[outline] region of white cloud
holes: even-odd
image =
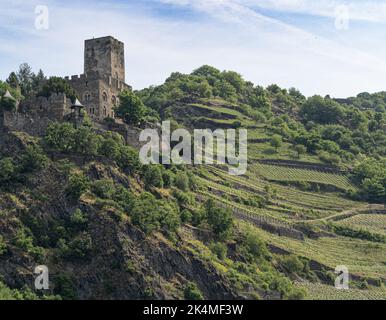
[[[375,22],[386,22],[386,4],[382,1],[354,0],[349,1],[337,0],[317,0],[319,1],[311,0],[235,0],[240,4],[248,6],[252,6],[284,12],[300,13],[305,14],[326,17],[335,18],[335,11],[337,7],[343,5],[347,7],[349,11],[351,19]]]
[[[381,84],[386,82],[386,66],[382,59],[368,51],[364,52],[331,40],[317,37],[310,32],[287,24],[257,12],[252,8],[259,2],[268,6],[271,1],[211,0],[158,0],[165,4],[187,7],[211,18],[201,21],[174,19],[166,19],[153,14],[144,7],[131,6],[127,4],[98,3],[94,5],[64,4],[51,0],[47,2],[50,10],[50,29],[46,31],[38,31],[33,28],[34,10],[34,1],[25,7],[24,1],[9,1],[0,15],[1,21],[6,21],[2,25],[12,33],[11,37],[0,31],[0,77],[4,78],[10,71],[15,70],[21,62],[28,61],[36,69],[40,67],[51,75],[63,75],[80,74],[83,70],[83,41],[88,38],[102,36],[110,34],[125,42],[126,57],[127,81],[136,88],[162,83],[172,71],[188,72],[203,64],[211,64],[221,69],[229,69],[239,71],[249,80],[264,85],[275,83],[285,87],[295,86],[307,94],[331,94],[337,96],[352,95],[362,91],[378,91],[384,89]],[[295,3],[305,6],[310,1],[302,0],[279,1],[288,8],[293,7]]]

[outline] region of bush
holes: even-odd
[[[179,205],[190,205],[194,204],[194,197],[192,194],[186,193],[182,191],[178,190],[173,190],[173,197],[175,197]]]
[[[326,163],[335,165],[339,165],[339,164],[341,160],[339,156],[334,154],[331,154],[325,151],[319,151],[318,154],[320,160]]]
[[[118,159],[114,159],[116,160],[119,167],[124,170],[128,173],[130,174],[137,173],[141,170],[142,167],[139,161],[138,152],[133,148],[129,146],[122,146],[119,151]]]
[[[112,199],[113,196],[115,192],[115,188],[113,180],[105,179],[101,179],[103,180],[98,180],[93,182],[91,185],[91,191],[97,196],[103,199]]]
[[[192,216],[191,221],[194,226],[198,226],[202,223],[203,223],[206,217],[206,215],[205,210],[195,210],[192,212]]]
[[[28,146],[25,152],[22,156],[21,159],[21,163],[22,171],[25,172],[30,172],[44,168],[48,161],[48,157],[44,154],[42,149],[38,146]]]
[[[180,219],[182,223],[188,223],[192,221],[192,213],[188,210],[184,209],[180,214]]]
[[[203,300],[204,298],[201,292],[197,286],[194,282],[189,282],[186,286],[184,290],[184,298],[188,300]]]
[[[162,175],[162,177],[164,185],[165,188],[169,188],[173,186],[175,178],[175,174],[169,170],[165,170]]]
[[[73,258],[77,258],[82,259],[86,258],[90,255],[92,248],[92,240],[91,236],[87,233],[83,232],[77,236],[73,239],[70,242],[68,246],[69,250],[68,255]]]
[[[27,234],[25,230],[21,229],[17,231],[14,241],[15,246],[31,254],[36,258],[41,258],[43,255],[43,249],[40,247],[34,246],[34,241],[31,235]]]
[[[54,292],[62,297],[63,299],[68,300],[72,300],[76,298],[76,290],[73,281],[69,275],[65,274],[60,274],[54,278],[55,287],[54,288]]]
[[[189,188],[189,180],[188,176],[184,173],[179,173],[181,174],[177,174],[175,181],[175,186],[181,190],[183,191],[187,191]]]
[[[74,150],[75,144],[75,137],[76,129],[69,123],[60,123],[54,122],[47,127],[46,132],[44,139],[45,144],[49,147],[62,152],[69,152]]]
[[[70,175],[69,182],[66,189],[66,194],[74,200],[79,200],[80,196],[89,189],[89,179],[82,173],[74,173]]]
[[[280,135],[275,135],[271,138],[271,142],[270,143],[273,148],[277,151],[279,147],[280,148],[281,147],[283,143],[282,138]]]
[[[163,186],[163,176],[162,171],[163,167],[158,165],[149,165],[145,167],[144,178],[145,186],[148,188],[154,187],[158,188],[162,188]]]
[[[228,237],[232,231],[233,225],[233,215],[231,210],[227,208],[228,209],[221,208],[216,206],[212,200],[210,200],[205,203],[206,214],[206,218],[209,225],[212,229],[215,234],[220,238],[224,239]]]
[[[74,146],[73,151],[83,154],[88,155],[92,155],[94,156],[98,154],[99,147],[100,143],[100,136],[99,136],[94,132],[92,128],[86,127],[82,127],[74,131]]]
[[[14,111],[16,107],[16,100],[9,98],[3,97],[2,99],[0,96],[0,112],[1,110],[10,111]]]
[[[293,255],[289,255],[282,258],[280,262],[281,262],[282,266],[289,272],[295,274],[300,274],[304,269],[304,265],[303,263],[297,256]]]
[[[11,181],[14,179],[17,172],[16,173],[16,168],[13,162],[12,158],[4,158],[0,160],[0,183],[6,183]]]
[[[87,215],[83,213],[80,209],[76,209],[71,215],[70,217],[70,221],[72,225],[77,226],[82,226],[86,224],[87,224],[88,220]]]
[[[132,208],[131,213],[132,222],[145,232],[146,234],[150,234],[154,231],[159,229],[164,228],[169,232],[175,232],[180,222],[177,210],[164,200],[157,200],[152,194],[148,193],[143,193],[139,198],[135,200]]]
[[[246,248],[247,252],[251,257],[253,259],[260,259],[269,256],[269,254],[265,244],[255,233],[251,232],[247,232],[245,236],[244,247]]]
[[[225,244],[218,242],[216,243],[211,243],[209,247],[210,247],[210,249],[220,260],[224,260],[226,258],[227,254],[227,247]]]
[[[68,242],[64,239],[60,239],[58,242],[58,247],[60,255],[64,258],[69,259],[84,259],[89,257],[91,253],[92,249],[92,239],[90,235],[86,232],[82,232],[76,236]]]

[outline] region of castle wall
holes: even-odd
[[[71,114],[71,101],[67,98],[65,94],[53,94],[49,97],[37,97],[25,100],[20,104],[15,112],[4,112],[3,117],[3,126],[10,131],[22,131],[34,135],[41,135],[45,130],[49,123],[53,121],[63,121],[66,115]]]
[[[49,97],[36,97],[24,100],[20,104],[17,111],[20,113],[28,113],[32,117],[47,117],[53,119],[62,120],[66,114],[71,113],[71,102],[63,92],[58,94],[54,93]]]
[[[47,127],[51,121],[53,120],[47,117],[34,117],[29,114],[25,114],[14,112],[4,112],[3,119],[3,124],[4,128],[10,131],[18,131],[25,132],[33,136],[38,136],[43,135]]]

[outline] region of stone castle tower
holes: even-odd
[[[86,74],[89,72],[96,71],[102,74],[110,75],[114,78],[124,82],[125,80],[124,48],[124,44],[112,37],[106,37],[104,38],[85,40],[84,65],[84,73]]]
[[[101,122],[108,117],[115,118],[114,109],[119,103],[119,96],[122,91],[132,89],[125,81],[124,44],[110,36],[85,41],[84,64],[84,73],[80,75],[75,75],[64,79],[74,88],[80,101],[84,106],[87,113],[94,122]],[[33,135],[42,133],[50,121],[66,121],[72,114],[72,102],[64,93],[54,94],[49,97],[34,96],[20,102],[15,111],[4,112],[0,119],[0,128],[5,127],[10,130],[23,131]]]
[[[84,74],[65,78],[76,91],[80,101],[86,108],[86,110],[92,120],[99,121],[109,117],[115,118],[114,109],[119,104],[119,94],[124,90],[131,90],[131,87],[125,83],[125,72],[124,43],[110,36],[87,40],[85,41],[84,62]]]

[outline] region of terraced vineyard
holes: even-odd
[[[298,282],[297,286],[306,290],[307,292],[306,299],[311,300],[386,300],[386,292],[381,289],[367,290],[352,289],[346,290],[337,290],[334,286],[317,283],[302,282]]]
[[[270,205],[264,210],[271,211],[279,217],[290,219],[313,219],[327,217],[359,206],[360,204],[354,201],[347,199],[341,197],[335,193],[316,193],[308,192],[268,182],[257,177],[250,173],[246,177],[242,176],[230,176],[226,171],[213,167],[208,170],[204,174],[206,182],[212,183],[211,187],[231,196],[238,196],[244,199],[250,199],[258,195],[264,195],[267,188],[275,192],[275,197],[272,199]],[[225,183],[228,187],[224,186]]]
[[[307,238],[303,241],[278,236],[259,229],[256,229],[263,239],[276,246],[290,252],[318,262],[332,269],[339,265],[344,265],[348,267],[350,273],[365,277],[386,279],[386,247],[386,243],[375,243],[368,241],[338,236],[333,238],[325,238],[313,239]]]
[[[346,226],[355,229],[363,229],[372,232],[381,234],[386,235],[386,215],[378,214],[360,214],[335,222],[339,225]]]
[[[356,189],[345,175],[324,172],[313,170],[293,168],[282,166],[263,164],[258,163],[254,165],[257,174],[263,177],[268,180],[273,181],[303,182],[310,182],[319,184],[324,185],[330,185],[342,190],[354,190]]]

